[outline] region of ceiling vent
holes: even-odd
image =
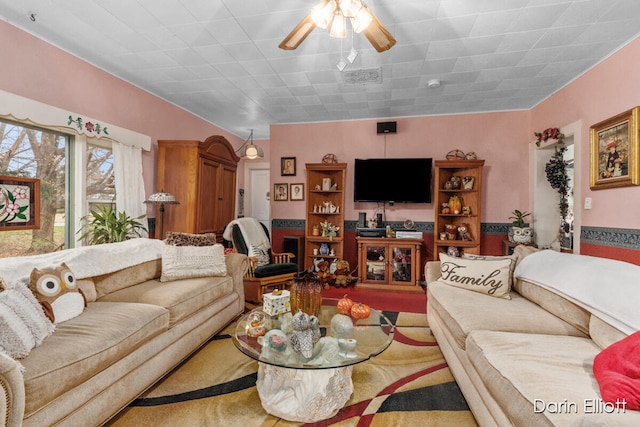
[[[363,69],[357,70],[351,70],[342,72],[344,83],[352,85],[359,84],[382,84],[382,70],[379,66],[378,68]]]

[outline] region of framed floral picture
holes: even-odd
[[[594,125],[590,129],[590,145],[591,153],[590,176],[590,186],[591,190],[634,185],[640,185],[639,152],[639,128],[638,123],[640,111],[640,107],[636,107]]]
[[[38,179],[9,176],[0,176],[0,231],[28,229],[40,229],[40,180]]]
[[[293,201],[297,200],[300,201],[304,200],[304,184],[302,183],[293,183],[291,184],[290,185],[290,199]]]
[[[296,174],[296,158],[294,157],[282,157],[281,160],[281,176],[295,176]]]
[[[287,201],[288,199],[288,184],[284,183],[277,183],[275,184],[274,185],[274,201]]]

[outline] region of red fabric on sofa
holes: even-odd
[[[624,399],[627,409],[640,410],[640,330],[604,349],[594,358],[593,371],[599,386],[602,399],[615,405]]]

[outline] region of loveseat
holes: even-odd
[[[501,298],[487,292],[489,271],[481,272],[482,280],[464,282],[465,271],[473,271],[481,263],[494,262],[503,257],[476,257],[472,260],[462,258],[453,261],[445,256],[441,261],[429,261],[426,266],[428,322],[449,366],[477,421],[482,426],[599,426],[640,425],[640,412],[603,401],[600,391],[600,379],[594,375],[594,359],[615,356],[622,360],[632,354],[615,354],[611,350],[637,336],[633,333],[640,328],[640,267],[618,261],[519,246],[514,251],[510,267],[511,287],[504,281],[506,292]]]
[[[40,255],[0,259],[0,277],[10,286],[27,286],[31,269],[65,262],[75,275],[88,303],[82,314],[55,325],[55,329],[24,357],[14,359],[0,352],[0,421],[6,426],[90,426],[104,423],[185,359],[244,310],[243,278],[247,267],[247,256],[221,253],[222,273],[200,277],[207,272],[193,274],[199,267],[188,269],[182,278],[177,267],[184,260],[202,259],[189,253],[192,247],[176,249],[159,240],[147,239],[135,239],[124,242],[84,247]],[[176,263],[168,266],[169,258]]]

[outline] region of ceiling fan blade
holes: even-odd
[[[313,21],[310,12],[283,40],[279,45],[279,48],[286,50],[293,50],[297,48],[305,39],[316,27],[316,25]]]
[[[394,38],[374,14],[369,9],[369,12],[373,20],[362,32],[378,52],[383,52],[388,50],[396,44],[396,40]],[[366,8],[366,5],[362,6]]]

